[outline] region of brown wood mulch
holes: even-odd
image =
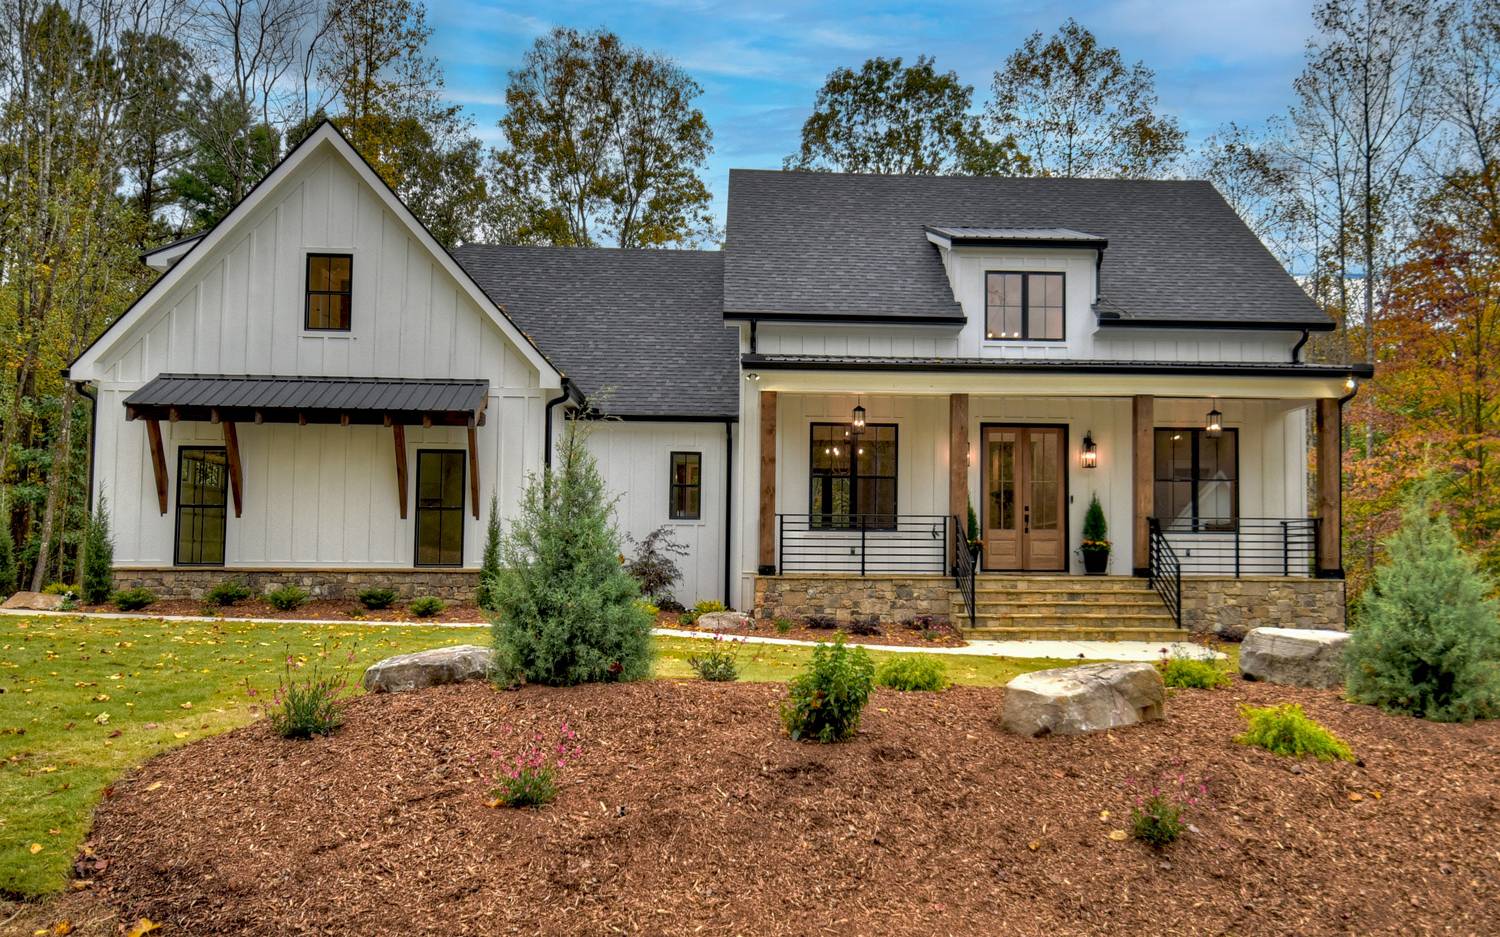
[[[449,603],[442,612],[425,619],[419,619],[409,611],[404,601],[386,609],[368,610],[357,601],[345,599],[312,599],[293,610],[283,611],[274,608],[264,598],[250,598],[229,606],[210,606],[199,600],[187,599],[160,599],[144,609],[129,613],[144,618],[160,616],[212,616],[230,619],[269,619],[287,621],[308,620],[331,621],[414,621],[435,623],[487,623],[484,612],[475,606]],[[86,614],[101,612],[117,613],[121,610],[112,604],[80,606],[79,613]]]
[[[1004,690],[958,688],[939,695],[876,691],[856,740],[832,746],[793,743],[778,732],[776,710],[783,686],[648,681],[636,685],[501,691],[480,683],[356,699],[336,736],[311,742],[280,741],[261,723],[164,754],[116,785],[98,810],[91,848],[104,865],[95,887],[128,921],[144,916],[192,934],[1019,934],[1024,935],[1500,933],[1500,724],[1436,725],[1343,702],[1333,693],[1238,683],[1226,690],[1174,692],[1165,722],[1092,736],[1028,739],[1005,735],[993,724]],[[486,807],[492,748],[510,756],[515,732],[552,732],[565,718],[578,731],[585,752],[566,768],[560,798],[540,811]],[[1239,704],[1296,701],[1351,743],[1363,764],[1299,762],[1235,744]],[[1127,826],[1134,783],[1167,771],[1208,780],[1208,801],[1185,814],[1195,830],[1162,852],[1108,835]]]
[[[931,637],[924,637],[922,631],[895,625],[881,625],[879,633],[872,635],[853,634],[844,627],[843,632],[846,643],[911,647],[964,647],[969,643],[947,626],[930,631]],[[747,626],[719,631],[726,636],[749,636],[792,639],[804,641],[828,643],[834,641],[835,629],[813,629],[797,623],[788,631],[778,631],[772,624],[753,618]],[[693,625],[680,623],[676,614],[664,612],[658,616],[657,627],[690,631],[696,630]]]

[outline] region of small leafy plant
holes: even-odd
[[[864,648],[847,646],[839,633],[832,644],[817,645],[807,666],[789,685],[790,695],[781,708],[782,723],[792,739],[829,743],[847,740],[857,731],[861,714],[872,690],[874,665]]]
[[[849,633],[860,636],[877,636],[882,633],[878,617],[874,616],[854,616],[849,625]]]
[[[1235,738],[1238,743],[1260,747],[1279,755],[1297,757],[1310,754],[1322,761],[1344,760],[1353,762],[1354,756],[1348,745],[1307,715],[1300,704],[1285,704],[1261,708],[1242,706],[1239,712],[1248,721],[1248,730]]]
[[[357,597],[363,606],[369,610],[379,610],[386,609],[393,605],[398,597],[394,589],[383,587],[370,587],[359,592]]]
[[[632,541],[637,547],[636,556],[626,564],[626,572],[638,582],[643,596],[659,605],[672,599],[672,587],[682,576],[674,557],[688,556],[687,546],[675,539],[673,527],[663,525],[650,532],[640,542]]]
[[[1224,665],[1218,661],[1176,654],[1169,656],[1164,649],[1161,658],[1155,663],[1166,687],[1174,688],[1213,689],[1229,685],[1233,680]]]
[[[555,742],[549,743],[541,732],[537,732],[495,777],[496,786],[492,792],[496,804],[516,808],[542,806],[554,800],[558,792],[557,779],[558,772],[583,752],[573,729],[564,721],[561,725]],[[492,752],[492,758],[503,761],[506,757],[498,749]]]
[[[811,615],[804,618],[804,623],[807,628],[814,630],[834,630],[838,628],[838,623],[836,619],[830,616],[822,615]]]
[[[123,611],[133,611],[143,609],[154,603],[157,599],[155,593],[145,587],[137,587],[116,592],[113,597],[113,601],[117,608]]]
[[[693,608],[682,613],[679,617],[679,623],[683,625],[692,625],[701,615],[725,611],[727,607],[719,600],[700,600]]]
[[[312,660],[302,660],[288,653],[268,713],[273,730],[283,738],[304,739],[329,735],[342,724],[341,697],[349,686],[347,669],[355,658],[355,648],[351,647],[346,655],[340,651],[338,642],[320,648]]]
[[[640,598],[637,602],[639,608],[654,620],[660,615],[661,611],[660,607]]]
[[[942,691],[950,685],[944,663],[929,654],[909,654],[890,658],[881,664],[876,673],[876,682],[880,686],[901,691]]]
[[[242,579],[231,578],[220,581],[206,591],[204,595],[205,602],[211,606],[229,607],[252,596],[252,591]]]
[[[267,593],[266,598],[269,604],[275,609],[281,611],[292,611],[304,605],[310,599],[307,591],[295,585],[287,585]]]
[[[702,680],[713,682],[731,682],[736,680],[738,676],[737,657],[744,640],[728,639],[716,634],[709,650],[703,654],[689,656],[686,661]]]
[[[1190,782],[1185,772],[1169,773],[1145,791],[1137,792],[1130,814],[1131,836],[1159,850],[1176,841],[1187,829],[1188,824],[1181,817],[1189,807],[1197,807],[1208,794],[1208,780]],[[1134,787],[1134,781],[1127,781],[1127,787]]]
[[[791,620],[784,618],[778,618],[774,620],[774,627],[776,632],[783,635],[788,633],[794,628],[794,624]]]
[[[433,596],[423,596],[414,599],[409,603],[408,608],[413,615],[420,618],[426,618],[438,615],[446,608],[446,603],[440,598]]]

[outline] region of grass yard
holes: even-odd
[[[307,660],[337,643],[339,657],[354,649],[353,680],[368,663],[395,654],[456,643],[488,643],[485,628],[384,627],[338,622],[321,625],[267,625],[241,621],[189,622],[39,616],[0,618],[0,820],[0,895],[40,896],[64,889],[77,847],[88,833],[92,811],[104,789],[130,768],[163,751],[242,725],[259,716],[258,703],[269,698],[288,654]],[[958,684],[999,686],[1020,672],[1071,663],[1066,661],[944,656],[951,678]],[[746,644],[740,651],[741,676],[748,681],[782,681],[794,674],[810,654],[806,647]],[[686,659],[709,642],[661,637],[656,675],[663,678],[692,677]]]

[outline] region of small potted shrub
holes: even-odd
[[[1108,531],[1106,518],[1098,497],[1094,494],[1085,515],[1080,548],[1086,574],[1091,575],[1104,575],[1107,571],[1111,544],[1108,538]]]
[[[977,514],[971,502],[967,506],[966,536],[971,558],[975,567],[979,565],[982,548],[982,537]]]

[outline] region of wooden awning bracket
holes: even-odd
[[[472,425],[467,428],[467,439],[469,466],[469,484],[472,515],[476,520],[480,518],[480,503],[479,464],[477,448],[477,429]]]
[[[396,475],[397,492],[400,518],[404,520],[408,517],[407,504],[407,455],[406,450],[405,427],[400,423],[392,423],[392,429],[395,453]]]
[[[163,444],[159,420],[153,419],[146,419],[146,427],[160,514],[164,516],[168,513],[168,479]]]
[[[242,494],[243,482],[240,453],[235,422],[223,420],[222,424],[235,517],[242,517],[243,498]]]

